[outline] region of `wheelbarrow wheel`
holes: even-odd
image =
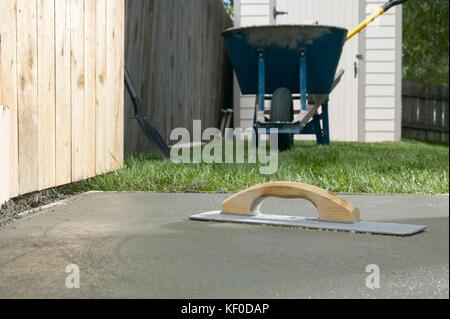
[[[270,122],[292,122],[294,117],[293,100],[292,95],[289,89],[285,88],[278,88],[273,94],[272,99],[272,103],[270,113]],[[294,134],[279,134],[278,139],[278,149],[282,151],[290,149],[294,143]]]

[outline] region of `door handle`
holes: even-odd
[[[359,68],[358,61],[355,61],[354,64],[354,77],[357,78],[359,72]],[[355,56],[357,60],[362,61],[364,60],[364,56],[361,54],[356,54],[356,56]]]

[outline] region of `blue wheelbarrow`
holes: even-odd
[[[257,142],[260,134],[269,134],[271,129],[278,129],[278,146],[280,150],[286,150],[293,146],[294,134],[312,134],[316,136],[317,144],[328,145],[330,141],[328,110],[329,95],[339,83],[344,71],[336,72],[345,42],[363,29],[376,18],[394,6],[405,2],[407,0],[391,0],[349,33],[347,29],[332,26],[310,25],[293,25],[259,26],[240,28],[232,28],[223,32],[229,55],[239,83],[242,94],[256,95],[255,109],[253,126],[256,132]],[[293,99],[299,99],[301,107],[299,114],[295,114],[293,106]],[[265,109],[266,100],[271,100],[270,111]]]

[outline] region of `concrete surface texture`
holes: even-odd
[[[449,298],[449,196],[381,195],[348,195],[342,196],[361,208],[362,219],[368,220],[428,225],[426,232],[410,237],[396,237],[263,226],[213,223],[190,221],[188,216],[202,212],[219,209],[227,195],[217,194],[91,193],[74,197],[66,204],[0,228],[0,298],[392,298]],[[263,204],[263,212],[303,216],[316,216],[315,210],[310,203],[300,200],[267,199]],[[377,264],[380,270],[380,289],[366,288],[366,267],[370,264]],[[66,266],[76,264],[80,271],[80,289],[66,288]]]

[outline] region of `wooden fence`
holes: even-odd
[[[124,0],[2,0],[0,8],[0,104],[8,107],[10,111],[10,153],[9,168],[0,167],[0,170],[9,169],[10,175],[9,183],[10,197],[80,180],[121,167],[123,160],[123,75],[124,53]]]
[[[227,56],[221,32],[232,25],[232,21],[225,12],[222,0],[134,0],[126,2],[126,64],[137,91],[142,100],[145,114],[160,132],[164,139],[169,143],[170,133],[174,128],[183,127],[191,131],[193,120],[202,120],[203,127],[218,127],[220,108],[230,108],[232,104],[232,68]],[[148,151],[151,146],[133,118],[132,104],[126,93],[125,104],[125,152]]]
[[[402,127],[402,136],[405,138],[421,139],[433,141],[449,141],[449,91],[448,87],[426,85],[407,82],[403,82],[403,104]]]

